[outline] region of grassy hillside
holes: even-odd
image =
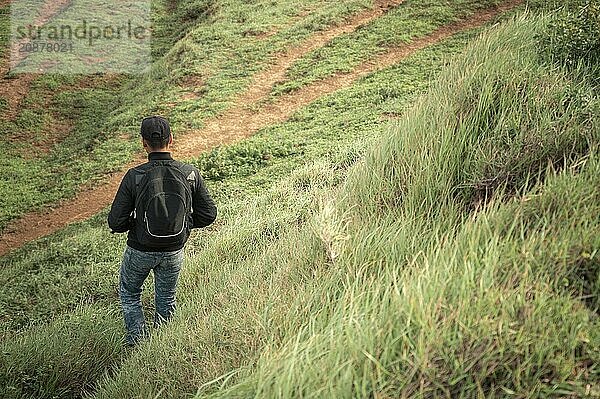
[[[452,397],[499,396],[538,397],[598,394],[600,347],[598,316],[598,253],[600,232],[597,146],[599,141],[598,102],[594,89],[566,71],[540,63],[535,38],[544,24],[538,20],[520,20],[500,27],[479,40],[446,70],[425,97],[380,141],[376,142],[340,186],[336,184],[339,167],[322,161],[293,176],[219,232],[189,266],[180,318],[123,363],[118,373],[101,384],[97,397],[176,395],[179,389],[213,397]]]
[[[273,55],[301,41],[312,33],[341,22],[349,16],[372,6],[372,0],[346,0],[337,2],[288,0],[275,2],[261,1],[250,3],[207,1],[176,2],[155,0],[153,4],[154,27],[157,39],[153,41],[154,64],[149,72],[136,76],[88,76],[47,74],[35,77],[14,118],[3,112],[0,116],[0,127],[8,138],[0,143],[0,150],[6,155],[0,163],[0,230],[9,222],[25,213],[73,196],[82,185],[93,185],[109,172],[118,170],[131,159],[134,152],[139,151],[139,119],[148,114],[160,113],[169,117],[177,134],[201,125],[205,118],[216,115],[228,107],[233,97],[247,86],[253,74],[268,65]],[[9,26],[5,21],[9,7],[0,8],[0,38],[6,36]],[[0,98],[0,107],[7,100]]]
[[[272,91],[273,97],[296,90],[309,84],[341,72],[349,72],[355,67],[392,47],[410,43],[416,39],[423,37],[448,24],[457,21],[482,9],[499,4],[500,1],[457,0],[449,2],[443,2],[431,0],[415,0],[404,2],[382,17],[350,34],[338,37],[326,45],[311,52],[294,63],[287,73],[286,79],[275,86]]]
[[[31,244],[0,261],[1,299],[4,310],[1,319],[8,356],[5,361],[12,365],[4,377],[19,388],[16,392],[77,391],[84,381],[92,381],[102,375],[103,369],[82,370],[67,363],[52,360],[63,357],[57,354],[67,351],[82,365],[91,355],[107,368],[121,360],[120,346],[121,322],[115,290],[123,238],[107,235],[104,213],[86,223],[70,227],[50,238]],[[255,137],[235,145],[216,150],[193,161],[200,167],[221,210],[218,225],[208,231],[198,233],[188,247],[188,259],[203,253],[203,249],[214,234],[239,219],[240,213],[245,214],[257,195],[271,190],[278,181],[311,160],[328,159],[338,177],[330,177],[338,184],[347,168],[362,153],[367,139],[381,135],[387,125],[386,119],[401,113],[414,98],[428,86],[431,79],[443,66],[448,56],[460,51],[476,32],[467,32],[410,58],[394,67],[364,79],[354,87],[324,98],[298,113],[291,121],[261,131]],[[311,167],[292,178],[293,192],[286,204],[307,213],[310,200],[300,201],[295,193],[307,191],[312,184]],[[96,330],[93,335],[103,342],[115,339],[116,348],[95,347],[93,354],[79,351],[89,343],[89,332],[84,335],[68,330],[68,326]],[[247,232],[249,241],[240,241],[237,252],[244,250],[246,243],[258,240],[266,227],[257,224]],[[90,319],[96,320],[106,312],[111,316],[98,326],[87,326]],[[269,221],[266,215],[260,217],[267,225],[277,229],[278,222]],[[39,376],[40,370],[47,370],[46,364],[52,364],[50,375]],[[34,379],[32,383],[24,383],[23,376]],[[143,303],[149,304],[151,296],[147,293]],[[27,328],[30,323],[39,324],[37,328]],[[294,210],[289,210],[292,217],[297,217]],[[193,273],[187,266],[184,274]],[[214,271],[217,276],[221,270],[218,266]]]
[[[123,328],[115,290],[123,238],[107,234],[104,213],[0,259],[0,347],[0,397],[165,397],[591,397],[600,395],[600,302],[600,158],[600,103],[594,65],[547,58],[542,48],[554,19],[529,14],[495,27],[473,41],[478,32],[466,32],[420,52],[397,65],[364,78],[351,87],[321,99],[295,114],[291,120],[260,131],[255,137],[195,158],[221,208],[218,224],[191,237],[179,293],[180,308],[174,322],[153,333],[151,340],[129,352],[122,347]],[[290,85],[304,85],[303,80],[290,75]],[[150,307],[150,293],[146,290],[143,306]]]
[[[350,0],[338,1],[310,0],[259,1],[248,3],[207,0],[184,2],[153,0],[155,38],[152,51],[154,60],[151,70],[139,76],[81,76],[43,75],[35,78],[14,119],[0,116],[0,126],[9,137],[0,147],[7,155],[0,163],[0,184],[0,231],[10,222],[26,213],[74,196],[79,189],[101,183],[108,172],[119,171],[139,150],[139,118],[151,114],[161,114],[168,117],[178,138],[203,126],[208,118],[217,116],[230,107],[235,97],[249,85],[254,74],[268,67],[279,54],[318,32],[343,23],[347,18],[378,5],[374,0]],[[353,33],[340,36],[325,47],[300,58],[289,71],[288,77],[273,88],[273,97],[354,67],[386,49],[416,40],[449,23],[470,15],[480,9],[498,4],[498,0],[464,0],[435,5],[431,0],[411,0],[403,3],[382,17],[367,24]],[[9,27],[2,24],[2,9],[0,9],[0,35]]]
[[[397,118],[417,95],[427,88],[431,80],[444,65],[449,55],[459,52],[476,32],[467,32],[416,55],[396,66],[364,79],[354,87],[324,98],[297,113],[290,121],[264,129],[253,137],[235,145],[219,148],[192,161],[200,168],[221,209],[243,209],[246,200],[264,191],[294,170],[313,160],[333,157],[344,163],[359,157],[367,138],[380,136],[387,128],[389,118]],[[94,228],[67,228],[56,236],[30,245],[12,255],[0,259],[0,281],[5,282],[0,298],[6,305],[0,318],[1,325],[10,330],[17,330],[33,322],[39,322],[70,310],[82,302],[114,301],[109,284],[115,284],[114,265],[118,263],[123,237],[107,235],[104,214],[83,225]],[[219,219],[226,220],[230,211],[223,210]]]
[[[421,51],[397,65],[365,77],[351,87],[318,100],[296,113],[291,120],[265,129],[241,143],[223,147],[192,160],[202,171],[221,211],[217,225],[192,235],[181,280],[178,316],[139,347],[128,351],[122,345],[123,328],[115,288],[124,237],[108,234],[103,213],[0,259],[0,397],[57,397],[138,398],[173,397],[594,397],[600,395],[600,279],[600,117],[596,64],[592,62],[565,62],[565,57],[548,57],[548,35],[563,35],[555,23],[565,16],[524,15],[488,30],[465,32]],[[242,15],[267,15],[266,3],[246,4],[239,15],[231,8],[205,8],[214,3],[198,1],[163,18],[184,18],[189,12],[220,27],[218,14],[239,33],[251,28],[250,39],[272,29],[262,18],[237,20]],[[344,69],[339,53],[349,39],[341,36],[320,53],[299,61],[273,95],[300,87],[329,73],[329,64]],[[215,34],[201,23],[173,27],[155,49],[156,54],[178,54],[177,69],[195,71],[199,48],[188,58],[177,46],[191,46],[194,35]],[[272,22],[280,28],[300,29],[307,20],[293,18],[301,3],[310,15],[343,15],[369,5],[319,7],[319,2],[268,3],[274,7],[289,6],[289,18]],[[389,26],[403,26],[400,12],[349,35],[357,54],[377,42],[372,35],[390,36]],[[245,76],[214,77],[218,85],[236,81],[230,94],[240,90],[254,69]],[[131,119],[141,110],[125,103],[113,121]],[[227,105],[225,100],[208,109],[196,109],[193,123]],[[147,288],[142,303],[151,310],[151,294]],[[416,12],[425,2],[405,2]],[[173,116],[186,114],[180,104]],[[308,60],[317,66],[313,72],[306,67]],[[236,66],[223,60],[232,74]]]

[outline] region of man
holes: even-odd
[[[173,140],[168,121],[160,116],[151,116],[143,120],[141,126],[142,145],[148,154],[148,162],[129,170],[122,180],[108,216],[108,224],[113,233],[129,232],[120,272],[120,298],[127,332],[126,343],[133,346],[147,335],[141,303],[142,284],[153,269],[155,288],[155,311],[154,326],[158,327],[162,322],[170,320],[176,308],[176,285],[183,258],[183,249],[192,228],[200,228],[210,225],[215,220],[217,211],[197,168],[174,160],[170,153]]]

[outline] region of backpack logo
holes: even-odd
[[[136,222],[136,232],[138,240],[142,245],[153,248],[162,249],[176,244],[185,242],[189,236],[191,228],[191,209],[192,197],[191,188],[187,177],[176,166],[168,164],[159,164],[154,166],[143,175],[138,186],[135,206]]]

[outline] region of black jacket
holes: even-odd
[[[176,244],[169,248],[156,249],[146,247],[139,243],[132,225],[133,221],[132,214],[135,208],[136,192],[136,185],[141,179],[135,177],[143,175],[156,162],[173,163],[183,171],[185,175],[193,177],[192,186],[192,210],[193,228],[200,228],[210,225],[216,219],[217,209],[207,190],[203,180],[197,168],[174,160],[168,152],[153,152],[148,155],[148,162],[129,170],[124,177],[120,185],[108,216],[108,225],[114,233],[123,233],[129,231],[127,245],[135,249],[145,252],[168,252],[180,250],[185,245],[185,241]]]

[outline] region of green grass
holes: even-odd
[[[197,234],[188,247],[188,259],[200,254],[214,233],[225,228],[236,253],[243,257],[247,246],[262,239],[264,234],[274,235],[291,220],[307,219],[315,187],[325,190],[331,185],[339,184],[347,169],[360,155],[368,138],[380,135],[385,129],[387,118],[401,114],[414,98],[427,87],[431,78],[440,71],[449,55],[459,52],[475,33],[468,32],[415,55],[399,65],[363,79],[355,86],[318,101],[297,113],[291,121],[261,131],[254,137],[236,145],[216,150],[194,161],[202,170],[221,210],[219,224],[212,229]],[[2,260],[0,279],[4,288],[1,295],[5,311],[1,318],[5,342],[11,342],[13,336],[22,338],[8,348],[9,353],[22,352],[21,346],[34,347],[41,351],[37,359],[53,359],[61,345],[41,346],[33,331],[60,323],[78,306],[83,306],[87,313],[117,308],[115,293],[123,237],[107,236],[103,214],[91,220],[66,229],[55,236],[33,244]],[[286,192],[279,189],[262,200],[264,206],[271,201],[281,202],[282,198],[288,198],[271,213],[274,221],[267,215],[256,215],[256,224],[246,232],[246,238],[240,238],[241,226],[230,226],[246,209],[251,198],[270,190],[273,184],[308,162],[320,158],[329,160],[331,173],[325,173],[318,168],[309,168],[288,179]],[[50,388],[42,375],[36,384],[25,384],[18,376],[21,369],[35,370],[37,365],[8,357],[6,362],[19,364],[4,377],[24,392],[41,392]],[[64,333],[60,330],[47,338],[61,343],[64,339]],[[55,373],[67,376],[78,371],[59,367]],[[72,379],[94,379],[89,376],[73,375]],[[145,294],[144,305],[149,306],[151,295]],[[210,272],[220,279],[220,267]],[[105,364],[113,365],[119,361],[120,355]],[[111,322],[120,324],[119,316],[115,315]],[[40,325],[32,330],[28,327],[31,322]],[[60,382],[57,389],[73,389],[64,387]],[[234,249],[226,248],[223,253],[229,253]],[[300,201],[299,195],[308,196]],[[334,139],[339,143],[331,146]]]
[[[584,396],[590,386],[597,395],[599,349],[598,316],[577,297],[599,294],[598,285],[592,290],[582,290],[579,282],[587,268],[598,274],[599,222],[590,216],[598,211],[598,158],[591,158],[577,176],[569,171],[549,178],[545,186],[505,204],[495,203],[468,222],[448,228],[441,226],[427,228],[428,222],[386,218],[370,225],[352,226],[364,232],[351,234],[341,256],[327,262],[309,262],[302,272],[315,271],[318,281],[306,275],[281,306],[279,298],[272,299],[265,307],[269,312],[261,318],[270,322],[262,331],[263,335],[281,337],[263,347],[257,365],[236,371],[244,377],[228,390],[218,390],[224,378],[201,390],[202,394],[213,392],[210,397],[409,397],[504,397],[511,394],[522,397]],[[398,237],[387,258],[374,258],[373,253],[391,233]],[[105,397],[124,389],[117,378]],[[262,264],[271,264],[275,257],[265,252]],[[134,373],[121,380],[134,381]],[[298,274],[288,270],[280,270],[281,274]],[[290,239],[287,249],[297,245]],[[330,226],[338,221],[325,219]],[[298,258],[311,255],[305,251]]]
[[[294,91],[309,84],[331,76],[337,73],[350,72],[357,66],[376,55],[384,52],[391,47],[409,43],[418,38],[426,36],[442,26],[466,17],[480,9],[492,6],[501,3],[496,0],[466,0],[447,2],[443,2],[428,0],[408,0],[381,17],[358,29],[353,33],[336,38],[326,45],[311,52],[294,63],[287,73],[285,79],[273,88],[272,95],[276,96]]]
[[[200,168],[209,185],[211,192],[221,205],[226,205],[231,197],[242,199],[258,194],[295,169],[312,160],[323,158],[339,158],[339,164],[347,164],[359,156],[364,140],[380,135],[385,129],[387,116],[400,114],[419,93],[426,89],[430,80],[443,66],[448,56],[459,51],[475,33],[468,32],[417,54],[396,66],[363,79],[356,86],[327,97],[298,112],[291,121],[262,130],[253,137],[238,144],[217,149],[191,161]],[[78,228],[69,228],[50,241],[42,241],[38,249],[27,248],[1,260],[1,273],[5,282],[4,301],[12,305],[5,307],[6,314],[2,319],[12,328],[20,328],[31,322],[40,322],[55,314],[70,310],[87,298],[99,300],[100,293],[111,291],[105,277],[109,276],[114,285],[114,276],[108,265],[118,264],[119,253],[113,250],[123,242],[115,236],[107,236],[102,215]],[[26,292],[19,307],[13,298],[18,298]],[[55,265],[50,271],[38,265]],[[34,299],[36,308],[26,306]],[[111,296],[102,295],[106,300],[113,301]],[[348,153],[343,152],[349,146]]]
[[[114,118],[108,123],[115,129],[136,134],[139,115],[146,113],[160,113],[169,117],[175,131],[201,128],[206,118],[217,115],[231,105],[234,95],[242,91],[250,82],[253,75],[266,67],[276,54],[305,39],[312,33],[341,22],[346,17],[371,6],[373,2],[364,0],[350,0],[338,2],[288,0],[280,2],[264,1],[246,3],[224,2],[214,9],[205,22],[194,27],[161,58],[157,60],[151,72],[128,88],[131,92],[128,101],[115,111]],[[192,93],[192,98],[185,100],[181,96]],[[301,18],[296,17],[303,12],[307,13]],[[265,32],[274,34],[261,37]]]
[[[380,134],[387,115],[393,116],[427,86],[429,80],[442,66],[444,57],[459,50],[474,33],[468,33],[413,57],[408,61],[364,81],[355,88],[324,99],[301,111],[290,122],[266,129],[250,139],[237,145],[218,149],[194,161],[208,181],[214,194],[223,202],[229,197],[259,192],[276,180],[308,161],[335,153],[338,149],[330,146],[333,139],[338,140],[341,147],[361,137]],[[25,258],[9,259],[2,267],[7,284],[4,300],[11,304],[2,319],[10,321],[10,326],[17,327],[52,316],[59,312],[69,310],[78,303],[101,297],[113,301],[111,296],[101,295],[109,286],[97,274],[103,272],[105,264],[115,263],[119,254],[111,253],[113,247],[100,255],[101,248],[93,245],[94,260],[83,262],[81,254],[87,252],[90,241],[77,246],[79,238],[70,245],[71,256],[64,252],[64,263],[56,258],[65,244],[60,244],[55,250],[25,251]],[[82,127],[74,130],[79,134],[61,144],[62,163],[78,163],[78,158],[94,135]],[[68,179],[60,172],[64,179],[57,179],[40,166],[37,178],[46,182],[48,191],[52,185],[76,187],[73,180]],[[85,92],[67,92],[57,95],[77,105],[89,94]],[[25,203],[39,180],[29,178],[31,183],[17,199]],[[85,231],[91,241],[108,242],[99,232]],[[51,271],[55,278],[38,265],[55,264]],[[31,168],[15,167],[15,171],[25,175]],[[57,107],[57,111],[73,109],[67,103]],[[24,273],[30,273],[31,278],[13,278]],[[391,85],[387,81],[397,76],[402,76]],[[80,171],[87,164],[79,162],[76,166]],[[53,80],[39,85],[45,87],[51,86]],[[17,279],[17,284],[11,288],[9,282]],[[78,112],[87,112],[86,106]],[[69,229],[66,237],[73,233]],[[24,291],[30,293],[23,298]],[[105,222],[102,218],[96,224]]]
[[[123,363],[116,375],[103,382],[95,397],[176,396],[194,391],[212,397],[433,397],[516,396],[534,397],[597,394],[599,347],[597,306],[588,299],[598,297],[599,198],[598,125],[585,115],[592,110],[597,115],[598,101],[585,83],[570,80],[568,73],[539,65],[534,37],[541,23],[520,21],[500,27],[473,46],[441,76],[437,84],[385,138],[374,144],[341,186],[336,183],[336,164],[321,161],[293,175],[276,189],[244,208],[245,214],[223,228],[188,266],[179,319]],[[529,134],[537,138],[569,139],[576,144],[566,149],[549,146],[543,163],[534,156],[511,170],[510,179],[499,178],[497,189],[475,207],[470,204],[479,197],[472,184],[500,159],[487,150],[491,142],[519,148]],[[550,115],[537,113],[538,107],[553,98],[568,105],[574,90],[587,106],[554,108]],[[515,125],[519,134],[506,135]]]
[[[277,53],[306,38],[312,33],[343,21],[348,16],[371,6],[373,2],[365,0],[350,0],[339,2],[289,0],[274,2],[264,0],[250,3],[197,1],[182,3],[173,10],[166,1],[153,1],[153,16],[158,39],[153,44],[154,64],[148,73],[134,77],[118,77],[109,88],[101,81],[98,86],[89,85],[85,77],[73,83],[73,76],[45,75],[36,80],[34,90],[28,95],[16,121],[1,120],[2,127],[14,140],[1,146],[11,154],[0,165],[1,176],[18,176],[16,180],[5,177],[0,183],[0,197],[3,201],[0,213],[0,228],[4,228],[9,222],[25,213],[73,196],[79,186],[93,184],[126,163],[138,149],[139,120],[148,114],[159,113],[169,117],[176,135],[182,134],[189,129],[201,127],[205,119],[218,114],[231,105],[232,98],[248,85],[254,73],[266,67]],[[49,154],[40,154],[35,144],[39,135],[47,125],[65,122],[65,117],[74,126],[64,143],[50,146]],[[186,100],[181,97],[191,93],[193,98]]]
[[[197,25],[206,21],[216,10],[218,6],[218,2],[213,0],[194,0],[196,1],[178,2],[156,1],[152,3],[152,24],[154,29],[152,33],[153,37],[152,44],[152,55],[156,58],[163,56],[176,42],[180,40],[192,29]]]
[[[4,55],[5,50],[6,51],[9,38],[10,34],[10,4],[0,8],[0,48],[2,52],[0,55]]]
[[[10,36],[10,4],[7,4],[0,8],[0,57],[6,57],[8,54],[7,50]],[[0,97],[0,114],[5,112],[8,104],[8,100],[4,97]]]
[[[76,397],[92,390],[96,380],[112,372],[126,352],[122,349],[121,324],[117,320],[116,310],[110,309],[91,309],[88,306],[58,319],[50,326],[33,327],[27,335],[15,337],[10,345],[3,345],[3,357],[1,362],[4,372],[2,379],[2,397],[22,397],[26,395],[34,397]],[[83,348],[87,351],[94,353],[94,360],[80,356]],[[13,376],[12,380],[6,379],[5,376]],[[50,352],[54,356],[47,356]]]
[[[23,306],[19,323],[10,322],[19,312],[4,317],[0,382],[6,396],[76,396],[93,387],[96,397],[177,397],[192,395],[219,397],[475,397],[597,395],[600,356],[598,319],[600,210],[598,144],[600,103],[592,86],[560,68],[540,64],[534,39],[546,20],[530,18],[501,25],[464,50],[469,33],[419,53],[399,65],[373,75],[298,112],[291,121],[264,130],[243,143],[214,151],[194,161],[205,173],[222,211],[218,224],[195,234],[189,245],[179,293],[179,316],[132,353],[124,354],[117,339],[119,318],[114,297],[85,300],[96,285],[114,288],[122,239],[107,236],[102,215],[29,246],[2,260],[3,279],[21,274],[19,281],[41,281],[45,273],[66,277],[38,308]],[[461,52],[419,101],[414,101],[449,53]],[[10,289],[12,279],[3,285],[3,298],[38,296],[35,284]],[[80,311],[66,291],[84,292]],[[65,306],[56,306],[49,297],[66,298]],[[55,360],[67,353],[71,361],[63,366]],[[103,321],[95,326],[91,314],[101,315]],[[75,342],[66,351],[67,336]],[[41,324],[26,329],[28,321]]]
[[[358,140],[379,136],[385,130],[388,121],[399,117],[415,96],[426,88],[432,78],[443,66],[448,55],[459,51],[475,33],[467,32],[417,54],[393,67],[365,78],[352,88],[325,97],[300,110],[288,122],[263,129],[254,136],[237,145],[220,148],[200,157],[195,163],[209,181],[220,182],[215,187],[215,193],[226,198],[237,192],[259,192],[263,187],[264,173],[254,174],[265,167],[268,172],[276,176],[284,176],[294,169],[302,166],[308,161],[334,155],[342,148],[351,146]]]
[[[153,2],[158,41],[152,42],[156,64],[147,75],[136,78],[120,78],[108,85],[100,80],[97,86],[87,84],[86,77],[50,75],[42,76],[37,80],[16,121],[2,121],[2,128],[16,139],[1,146],[11,155],[2,161],[3,176],[18,176],[16,180],[3,179],[0,188],[1,199],[0,228],[27,212],[73,196],[81,185],[93,184],[107,173],[117,170],[128,161],[137,149],[137,134],[139,119],[146,114],[160,113],[169,117],[177,134],[188,129],[201,127],[205,119],[219,113],[229,106],[231,99],[247,85],[252,75],[264,67],[268,58],[317,31],[339,22],[345,17],[370,6],[371,2],[355,0],[335,3],[319,1],[303,2],[289,0],[284,2],[264,2],[244,4],[218,3],[203,1],[177,6],[174,11],[164,2]],[[391,12],[401,18],[384,17],[382,22],[375,22],[375,33],[366,35],[371,39],[365,41],[355,40],[355,33],[340,40],[350,40],[364,59],[379,47],[370,46],[392,32],[403,34],[396,27],[406,25],[403,29],[414,29],[412,25],[403,20],[405,14],[399,9]],[[461,4],[453,6],[429,7],[426,13],[437,24],[449,21],[483,4]],[[40,153],[38,144],[43,141],[45,130],[57,124],[74,125],[63,142],[61,136],[57,145],[50,144],[50,154]],[[428,21],[416,5],[409,3],[413,22],[418,18]],[[185,93],[195,93],[196,98],[181,100]],[[326,60],[339,61],[334,54],[328,54]],[[434,26],[424,22],[426,31]]]
[[[30,210],[75,194],[80,186],[98,177],[99,173],[117,169],[128,160],[132,145],[122,142],[109,131],[104,130],[99,122],[108,117],[116,101],[115,88],[119,84],[118,80],[43,75],[34,82],[20,112],[14,121],[2,120],[0,126],[12,139],[1,142],[0,148],[6,155],[0,163],[3,177],[0,181],[1,200],[0,227],[4,227],[9,221]],[[78,87],[83,79],[94,82],[92,87]]]

